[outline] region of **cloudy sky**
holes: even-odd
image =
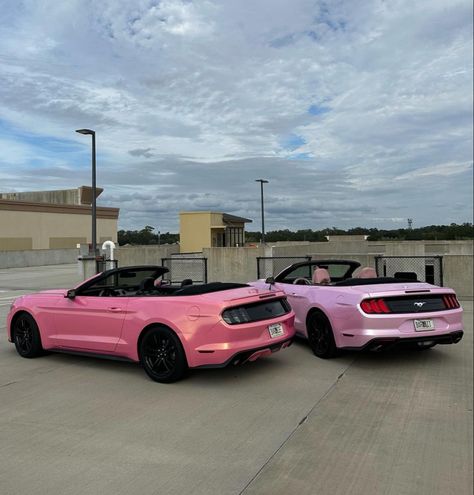
[[[267,230],[359,226],[386,228],[405,227],[410,216],[416,226],[472,221],[473,193],[472,0],[175,0],[0,0],[0,192],[68,188],[90,183],[90,138],[73,132],[81,126],[97,130],[98,184],[106,189],[97,204],[121,207],[119,227],[136,230],[148,224],[159,230],[177,232],[179,210],[217,210],[254,219],[249,230],[260,230],[260,190],[255,178],[270,180],[265,189]]]

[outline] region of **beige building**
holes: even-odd
[[[180,212],[180,253],[199,252],[204,248],[215,247],[240,247],[245,245],[245,223],[253,222],[252,220],[224,213],[208,211],[194,211],[190,212]]]
[[[0,251],[42,249],[74,248],[79,243],[90,243],[92,222],[91,215],[92,191],[91,187],[83,186],[76,189],[7,193],[0,193]],[[119,208],[97,207],[97,241],[102,242],[106,240],[117,241],[117,225],[119,213]],[[97,197],[102,193],[103,189],[97,188]]]

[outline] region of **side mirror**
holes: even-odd
[[[74,299],[76,296],[76,291],[74,289],[69,289],[64,297],[70,299]]]
[[[275,284],[275,280],[273,276],[269,276],[271,277],[266,278],[265,283],[269,283],[267,284],[273,285]]]

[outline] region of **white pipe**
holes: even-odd
[[[114,260],[114,255],[115,243],[109,239],[102,244],[102,250],[107,250],[105,249],[110,248],[110,255],[109,260]]]

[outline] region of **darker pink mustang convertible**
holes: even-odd
[[[289,346],[294,335],[294,315],[283,292],[257,289],[244,284],[218,283],[195,285],[188,279],[179,286],[168,285],[161,280],[168,269],[160,266],[138,266],[110,270],[97,275],[71,290],[49,290],[20,297],[14,301],[7,318],[8,340],[14,343],[19,354],[27,359],[38,356],[46,350],[78,353],[129,360],[141,363],[147,373],[153,380],[166,383],[180,379],[188,368],[207,367],[218,367],[252,361]]]

